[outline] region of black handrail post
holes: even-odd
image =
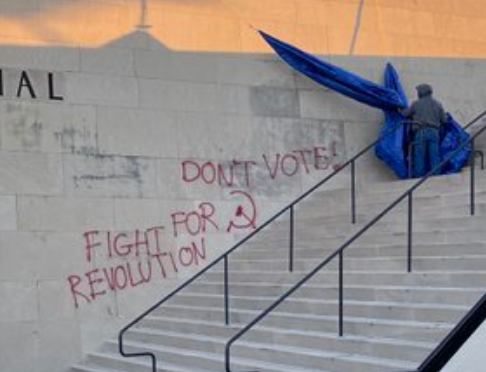
[[[152,372],[157,372],[157,360],[155,356],[156,355],[151,354],[150,356],[152,361]]]
[[[230,353],[230,348],[231,344],[227,344],[225,350],[225,368],[226,372],[231,372],[231,368]]]
[[[470,214],[473,215],[475,214],[475,144],[474,137],[471,142],[471,151],[472,149],[471,155],[472,153],[470,164]]]
[[[408,251],[407,270],[409,273],[412,272],[412,249],[413,227],[413,191],[411,191],[408,195]]]
[[[294,249],[294,206],[293,204],[290,208],[290,225],[289,234],[290,232],[289,241],[289,272],[293,272]]]
[[[339,254],[339,308],[339,336],[342,337],[344,332],[343,331],[343,316],[344,318],[343,312],[344,314],[343,307],[344,307],[343,294],[344,290],[343,289],[343,252],[342,250]]]
[[[225,317],[225,325],[229,325],[230,324],[230,320],[229,299],[229,284],[228,259],[228,255],[224,255],[224,295]]]
[[[356,222],[356,191],[355,182],[356,184],[355,177],[355,160],[351,161],[351,213],[352,215],[351,220],[354,225]]]

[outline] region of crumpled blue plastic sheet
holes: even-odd
[[[381,138],[375,147],[375,152],[376,156],[390,166],[393,171],[399,178],[404,179],[409,178],[409,172],[407,155],[408,149],[408,130],[407,126],[402,124],[405,119],[396,109],[389,110],[384,108],[385,120],[380,134]],[[395,90],[405,104],[405,106],[409,106],[401,83],[398,74],[392,65],[389,62],[386,67],[384,79],[386,88]]]
[[[261,35],[283,60],[296,70],[320,84],[367,105],[383,110],[385,115],[385,122],[380,133],[381,139],[375,147],[375,154],[390,167],[399,178],[404,179],[415,176],[409,173],[408,160],[409,142],[407,125],[405,125],[405,118],[398,112],[398,108],[404,108],[409,105],[397,72],[391,64],[387,64],[384,76],[385,86],[382,86],[322,60],[295,47],[279,40],[259,30]],[[444,159],[456,151],[461,144],[471,136],[448,114],[447,124],[443,126],[441,134],[440,157]],[[471,146],[464,146],[442,169],[442,174],[458,172],[467,162],[471,153]]]
[[[443,129],[443,133],[440,148],[440,153],[443,159],[447,158],[461,146],[466,141],[471,137],[467,132],[466,133],[459,123],[454,120],[452,116],[448,113],[447,122]],[[460,171],[463,166],[466,165],[471,155],[472,149],[471,143],[469,143],[465,146],[447,162],[442,171],[442,174],[456,173],[456,172]]]
[[[262,36],[284,61],[298,71],[315,81],[344,95],[371,106],[382,109],[386,108],[391,109],[395,109],[398,107],[405,108],[406,104],[395,90],[388,88],[362,78],[354,74],[320,59],[279,40],[261,31],[259,31]]]

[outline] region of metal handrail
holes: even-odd
[[[362,235],[373,226],[408,196],[408,235],[407,268],[409,272],[412,270],[412,248],[411,244],[412,212],[412,193],[419,187],[469,144],[472,143],[472,154],[474,154],[474,139],[483,133],[486,129],[486,124],[481,129],[464,141],[448,156],[414,184],[406,191],[386,207],[376,216],[369,222],[360,229],[349,239],[289,289],[279,298],[233,336],[227,343],[225,349],[225,367],[227,372],[231,372],[231,346],[258,323],[302,286],[337,256],[339,257],[339,289],[338,293],[339,301],[338,312],[339,310],[338,327],[339,336],[343,336],[343,270],[344,250],[354,242]],[[474,160],[471,164],[471,215],[474,215]],[[486,111],[484,111],[463,128],[467,128],[486,115]]]
[[[486,113],[486,111],[484,111],[481,113],[475,118],[465,126],[462,128],[465,130],[467,129],[474,124],[483,117]]]
[[[416,372],[436,372],[441,370],[474,332],[484,321],[486,318],[486,293],[461,320],[439,345],[432,352],[418,368]]]
[[[477,329],[486,319],[486,294],[484,294],[476,303],[472,308],[449,333],[442,341],[427,357],[418,368],[412,371],[401,371],[404,372],[439,372],[443,368],[474,333]]]
[[[484,294],[474,306],[449,333],[443,341],[437,346],[414,372],[436,372],[441,370],[483,322],[486,318],[486,294]],[[473,175],[475,163],[475,158],[478,151],[474,151],[473,145],[472,158],[471,178],[475,176]],[[481,169],[484,169],[484,155],[480,151]],[[481,118],[479,117],[464,128],[467,128]],[[471,212],[474,213],[474,208],[472,205]],[[474,202],[473,198],[470,199]]]
[[[229,323],[229,310],[228,265],[229,255],[260,232],[265,228],[276,220],[286,212],[290,211],[291,229],[290,227],[289,271],[293,272],[293,226],[294,206],[337,175],[344,169],[351,165],[351,222],[356,223],[356,211],[355,162],[372,148],[385,137],[393,133],[403,125],[403,121],[399,123],[378,137],[378,139],[374,141],[363,149],[333,172],[309,189],[270,218],[232,247],[214,260],[204,268],[192,277],[180,285],[163,298],[141,314],[119,331],[118,336],[118,349],[120,354],[125,357],[150,357],[152,364],[152,371],[156,372],[157,368],[157,361],[155,355],[150,352],[137,352],[133,353],[124,351],[123,340],[124,334],[132,327],[153,311],[189,285],[217,264],[223,261],[224,267],[224,288],[225,322],[227,326]]]

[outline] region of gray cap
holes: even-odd
[[[427,84],[421,84],[417,86],[416,87],[417,93],[419,97],[423,97],[429,95],[430,95],[433,93],[433,89],[431,85]]]

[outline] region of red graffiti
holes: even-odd
[[[83,234],[86,263],[91,263],[91,269],[80,275],[71,275],[67,278],[75,307],[79,307],[81,303],[90,303],[111,292],[137,287],[155,280],[166,278],[184,268],[201,265],[206,258],[206,248],[204,234],[222,231],[232,233],[256,229],[258,216],[256,203],[250,193],[240,190],[232,190],[229,195],[238,201],[232,216],[226,220],[219,219],[216,206],[209,202],[199,203],[195,209],[170,213],[171,229],[169,233],[174,237],[185,235],[195,239],[200,236],[200,242],[193,241],[187,245],[164,249],[163,241],[166,231],[164,226],[157,226],[143,230],[138,229],[130,232],[118,232],[94,230],[87,231]],[[309,149],[294,150],[284,154],[262,155],[261,163],[254,161],[233,160],[225,163],[203,162],[188,160],[182,162],[182,180],[187,183],[201,182],[207,185],[218,185],[222,187],[250,187],[254,176],[262,176],[261,172],[255,172],[254,167],[259,165],[268,175],[270,182],[283,177],[293,177],[301,173],[307,174],[315,170],[339,169],[340,164],[334,162],[336,155],[336,144],[332,143],[330,147],[316,146]],[[104,266],[92,267],[95,262],[109,262]],[[116,259],[116,264],[109,261]]]
[[[112,291],[117,291],[136,287],[154,280],[166,278],[171,272],[177,273],[180,267],[199,266],[206,258],[206,248],[205,239],[201,238],[199,243],[193,242],[186,246],[179,247],[175,250],[159,251],[147,247],[146,255],[135,261],[129,261],[110,266],[94,268],[81,275],[71,275],[67,278],[75,307],[79,308],[81,303],[90,303]],[[104,247],[99,241],[95,244],[90,240],[88,253],[94,248]],[[130,254],[138,256],[139,252],[134,249],[135,245],[130,243]],[[107,243],[111,240],[110,235],[119,237],[121,235],[106,233],[104,239]],[[94,232],[89,232],[88,236],[92,237]],[[94,235],[101,235],[99,231]],[[106,245],[103,249],[110,249]]]
[[[178,211],[171,214],[171,219],[174,238],[186,234],[193,236],[220,231],[220,226],[227,225],[226,232],[233,232],[236,230],[256,229],[257,207],[255,202],[250,194],[241,190],[234,190],[229,194],[239,199],[243,197],[242,204],[238,204],[231,219],[227,223],[220,221],[216,218],[217,211],[215,206],[211,203],[205,202],[199,204],[195,210],[187,211]]]
[[[219,225],[214,221],[215,209],[213,204],[205,202],[199,204],[196,210],[188,212],[180,211],[171,214],[173,233],[176,237],[181,234],[181,230],[186,233],[193,236],[208,232],[208,226],[213,228],[214,231],[219,231]]]
[[[87,263],[106,262],[117,259],[116,264],[108,264],[90,269],[81,275],[71,275],[67,278],[75,307],[79,307],[81,303],[90,303],[112,291],[118,291],[130,288],[134,288],[157,279],[166,278],[172,273],[177,273],[182,268],[201,265],[206,258],[206,249],[205,240],[202,236],[198,245],[194,240],[189,244],[171,249],[164,249],[163,242],[166,232],[165,226],[156,226],[148,229],[120,232],[93,230],[87,231],[83,234],[85,257]],[[212,203],[203,202],[198,204],[195,210],[179,211],[171,214],[172,228],[172,235],[176,237],[185,234],[194,238],[207,233],[219,231],[224,222],[218,220],[216,207]],[[256,205],[250,194],[240,190],[234,190],[229,194],[236,198],[240,199],[233,216],[227,223],[226,232],[256,228],[256,220],[257,216]]]
[[[160,239],[160,235],[165,227],[159,226],[147,229],[143,231],[137,230],[130,234],[124,233],[101,232],[97,230],[88,231],[84,233],[86,257],[87,262],[91,262],[96,251],[102,251],[108,258],[119,257],[124,257],[130,255],[139,257],[142,250],[149,255],[161,252]]]
[[[240,161],[234,160],[225,164],[216,164],[210,161],[200,164],[192,160],[187,160],[182,163],[182,178],[185,182],[190,183],[194,182],[199,179],[203,181],[206,184],[216,184],[220,186],[225,186],[232,187],[237,185],[237,175],[243,173],[243,185],[250,186],[250,168],[257,163],[250,161]]]
[[[134,288],[158,279],[169,277],[171,273],[178,273],[181,268],[200,265],[206,258],[206,247],[204,238],[200,237],[200,243],[193,241],[187,245],[165,249],[162,242],[166,231],[164,226],[156,226],[149,229],[126,232],[117,232],[94,230],[87,231],[83,234],[86,263],[97,263],[97,257],[103,258],[98,262],[106,262],[116,258],[118,263],[92,268],[81,275],[71,275],[67,278],[75,307],[79,307],[81,303],[90,303],[110,292]],[[202,163],[192,160],[182,161],[182,180],[187,183],[201,182],[208,185],[217,185],[224,187],[251,186],[253,176],[262,174],[254,172],[253,167],[258,165],[268,173],[269,180],[273,181],[283,177],[292,177],[301,173],[307,174],[315,170],[339,170],[340,164],[334,162],[336,155],[336,144],[332,143],[330,147],[315,146],[310,149],[294,150],[284,154],[262,155],[262,162],[233,160],[225,163],[216,163],[208,161]],[[199,203],[195,209],[186,211],[177,211],[170,214],[172,237],[186,235],[194,239],[199,236],[221,230],[231,233],[257,228],[257,205],[250,193],[240,190],[232,190],[229,195],[239,200],[232,216],[226,220],[218,219],[217,207],[209,202]]]
[[[244,197],[247,204],[246,207],[242,204],[238,205],[235,214],[234,218],[230,220],[228,226],[226,230],[229,233],[237,229],[246,229],[250,228],[255,229],[256,227],[257,211],[256,205],[251,195],[243,191],[239,190],[235,190],[230,193],[232,195],[240,195]]]
[[[270,179],[275,180],[279,175],[283,175],[287,177],[292,177],[301,172],[308,174],[313,170],[327,170],[332,164],[333,158],[336,156],[335,143],[332,143],[329,149],[323,146],[315,146],[313,149],[295,150],[290,153],[284,154],[283,155],[278,153],[271,157],[265,154],[262,155],[263,161],[269,175]]]
[[[199,249],[197,245],[193,241],[190,246],[182,247],[179,250],[179,262],[185,267],[194,265],[199,266],[199,259],[206,260],[206,253],[205,249]]]
[[[333,163],[337,154],[335,141],[329,147],[321,146],[315,146],[310,149],[299,149],[283,154],[278,153],[273,155],[262,154],[262,165],[267,172],[271,181],[275,180],[282,176],[287,177],[292,177],[302,172],[308,174],[313,170],[322,170],[333,169],[339,164]],[[182,180],[187,183],[193,183],[200,181],[208,185],[218,185],[222,187],[230,187],[243,186],[250,187],[252,183],[252,171],[255,166],[260,165],[255,161],[239,161],[235,160],[225,163],[215,163],[211,161],[207,161],[202,163],[192,160],[187,160],[182,163]],[[240,181],[238,177],[242,178]]]

